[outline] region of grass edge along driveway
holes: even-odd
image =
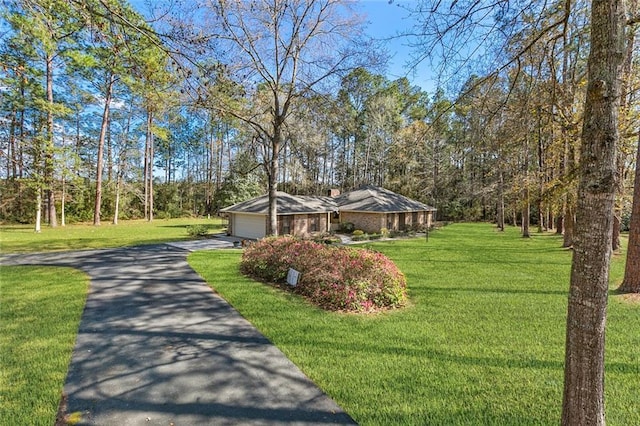
[[[189,262],[217,291],[247,318],[362,425],[397,424],[415,425],[420,424],[557,424],[560,417],[563,380],[564,338],[571,252],[561,248],[561,238],[551,234],[534,235],[532,239],[522,239],[515,227],[501,234],[488,224],[454,224],[432,234],[429,239],[397,240],[367,245],[391,257],[407,276],[411,303],[407,308],[384,314],[363,316],[324,312],[293,296],[245,278],[238,273],[239,250],[199,252],[190,255]],[[607,420],[610,425],[640,424],[640,350],[640,306],[622,301],[621,297],[613,294],[610,298],[607,336],[606,387]],[[612,269],[612,289],[622,279],[624,254],[615,257]]]
[[[31,266],[0,266],[0,396],[0,425],[54,425],[60,399],[88,290],[89,277],[80,271],[71,268]]]
[[[173,241],[191,240],[195,238],[187,233],[189,226],[198,225],[206,227],[210,235],[224,231],[224,225],[222,219],[215,217],[210,219],[196,218],[157,219],[151,222],[143,220],[122,220],[117,226],[105,222],[100,226],[95,226],[89,223],[78,223],[54,228],[43,226],[41,233],[34,233],[32,225],[0,225],[0,251],[5,254],[10,253],[26,253],[48,251],[94,249],[157,244]]]

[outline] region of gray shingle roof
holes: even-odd
[[[396,193],[386,189],[370,185],[366,185],[356,190],[338,196],[336,200],[341,211],[367,212],[386,213],[392,213],[418,211],[435,211],[435,208]]]
[[[311,196],[295,196],[278,190],[277,195],[277,210],[278,214],[296,214],[311,213],[332,212],[337,210],[335,199],[329,197]],[[268,195],[265,195],[255,198],[221,209],[221,212],[264,214],[268,214]]]
[[[277,191],[277,214],[297,214],[342,211],[386,213],[421,211],[435,211],[435,208],[385,189],[369,185],[341,195],[335,198],[316,196],[296,196],[283,192]],[[239,203],[221,210],[221,212],[236,213],[268,214],[268,196],[264,195],[259,197]]]

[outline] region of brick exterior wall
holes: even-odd
[[[399,231],[424,228],[425,226],[430,227],[431,223],[432,212],[425,211],[401,213],[375,213],[353,212],[343,212],[340,213],[340,218],[342,223],[350,222],[354,224],[355,229],[359,229],[367,233],[379,233],[382,228],[386,228],[389,230]]]
[[[340,214],[341,223],[349,222],[354,223],[355,229],[359,229],[367,233],[377,233],[381,231],[379,230],[387,225],[385,213],[374,213],[352,212],[346,212],[342,211]]]
[[[286,215],[282,215],[278,217],[278,231],[281,236],[287,234],[301,237],[306,237],[325,232],[328,230],[328,213],[319,213],[317,214],[308,214]],[[312,226],[314,219],[316,225],[315,230],[312,230]],[[286,226],[288,220],[288,227]]]

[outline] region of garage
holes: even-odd
[[[241,214],[237,213],[231,215],[233,234],[238,237],[243,238],[257,239],[262,238],[266,235],[266,216],[262,215]]]

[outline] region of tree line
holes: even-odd
[[[35,222],[39,205],[44,205],[44,221],[53,227],[70,220],[99,222],[104,213],[111,219],[215,214],[219,208],[266,191],[271,186],[296,194],[323,194],[330,188],[351,189],[367,182],[382,186],[437,207],[439,220],[495,220],[502,229],[505,223],[521,226],[524,237],[531,226],[564,234],[565,246],[571,246],[576,210],[576,172],[587,75],[588,9],[577,4],[570,11],[551,7],[538,18],[539,27],[507,40],[507,49],[524,53],[498,71],[468,76],[453,95],[440,89],[431,94],[401,78],[393,81],[376,71],[377,58],[360,57],[339,71],[326,73],[325,87],[313,87],[308,83],[319,74],[310,69],[303,80],[286,70],[279,76],[270,72],[271,59],[265,57],[257,67],[254,59],[269,50],[269,46],[251,46],[242,26],[260,27],[260,15],[254,8],[252,22],[243,2],[233,11],[229,5],[213,11],[230,35],[213,47],[189,33],[202,33],[193,21],[164,35],[146,24],[145,18],[125,2],[54,2],[27,0],[12,2],[6,12],[2,54],[3,117],[4,201],[0,214],[3,221]],[[635,33],[626,39],[617,172],[616,231],[629,227],[637,139],[639,75]],[[353,17],[343,39],[355,42],[363,29]],[[188,61],[174,53],[178,37],[192,56]],[[345,18],[319,12],[315,18],[347,25]],[[220,54],[220,44],[232,51],[254,48],[253,55]],[[283,110],[270,115],[272,99],[284,99]],[[280,122],[277,146],[273,147],[273,123]],[[341,55],[359,56],[353,45]],[[252,87],[237,78],[248,74]],[[288,22],[295,27],[298,16],[291,16]]]

